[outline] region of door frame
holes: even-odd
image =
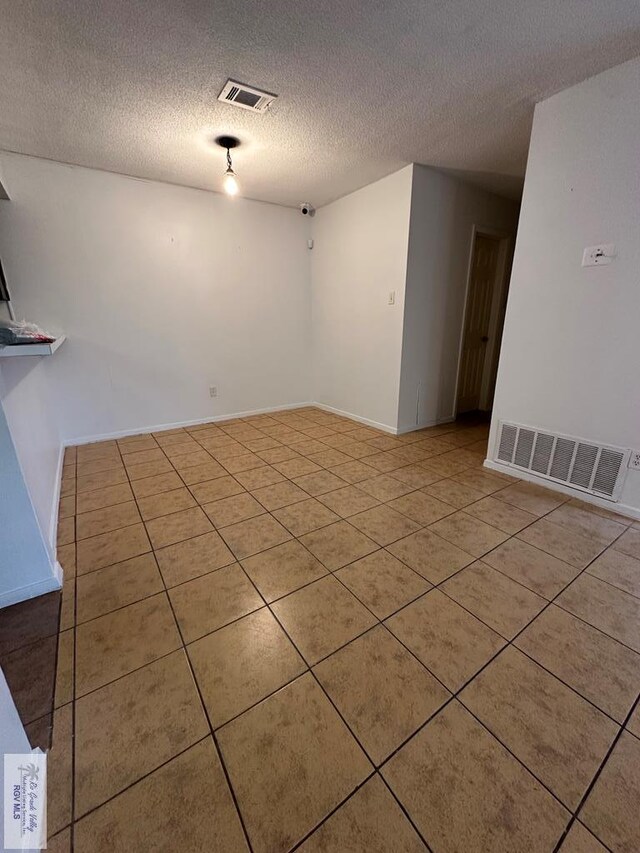
[[[489,410],[492,402],[496,379],[500,348],[497,341],[497,333],[503,326],[515,240],[515,235],[511,232],[475,223],[471,226],[463,309],[459,337],[453,417],[457,417],[460,379],[465,328],[468,310],[473,260],[476,236],[482,235],[499,240],[498,255],[489,329],[489,344],[485,354],[479,407],[481,411]]]

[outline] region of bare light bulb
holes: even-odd
[[[230,196],[234,196],[238,194],[239,188],[238,182],[235,174],[230,167],[225,173],[223,184],[224,191]]]

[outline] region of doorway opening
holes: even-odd
[[[505,312],[512,250],[512,236],[506,234],[474,226],[460,349],[456,397],[456,416],[476,412],[490,412],[492,407]]]

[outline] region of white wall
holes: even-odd
[[[414,164],[411,203],[411,219],[405,300],[398,424],[400,432],[450,419],[455,416],[455,397],[459,354],[474,226],[514,238],[517,226],[518,207],[516,203],[497,196],[424,166]]]
[[[51,358],[50,374],[62,441],[69,441],[172,423],[308,401],[310,364],[309,223],[295,210],[180,187],[161,184],[15,155],[1,154],[2,175],[12,200],[0,207],[0,250],[17,314],[66,333],[69,341]],[[208,387],[217,384],[219,397],[211,400]]]
[[[396,429],[409,223],[412,167],[409,166],[319,210],[313,221],[314,248],[312,253],[314,394],[315,401],[389,429]],[[395,291],[395,306],[388,305],[389,291]]]
[[[31,415],[42,416],[43,412],[30,408],[15,421],[15,401],[13,389],[5,383],[3,370],[0,380],[0,492],[0,608],[59,587],[52,541],[48,536],[53,501],[56,497],[57,454],[54,449],[55,459],[49,457],[50,443],[46,436],[49,428],[34,421],[32,435],[28,419]],[[20,454],[11,434],[9,420],[21,443]],[[23,381],[32,385],[29,394],[33,392],[33,377],[26,376]],[[32,496],[27,487],[27,481],[31,486]],[[25,463],[31,470],[24,470]],[[32,399],[37,400],[35,392]]]
[[[640,58],[612,69],[548,99],[536,107],[495,399],[492,437],[494,445],[498,421],[507,420],[615,445],[640,449],[640,394],[637,387],[640,361],[640,97]],[[583,248],[600,243],[615,243],[618,255],[610,266],[581,268]],[[640,511],[640,472],[630,470],[620,504]]]

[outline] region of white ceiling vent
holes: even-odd
[[[243,109],[263,114],[278,96],[232,80],[228,80],[219,95],[217,100],[232,104]]]
[[[501,422],[497,460],[540,476],[581,490],[606,499],[617,500],[622,487],[630,451],[622,448],[601,445],[578,438],[556,434],[519,425]]]

